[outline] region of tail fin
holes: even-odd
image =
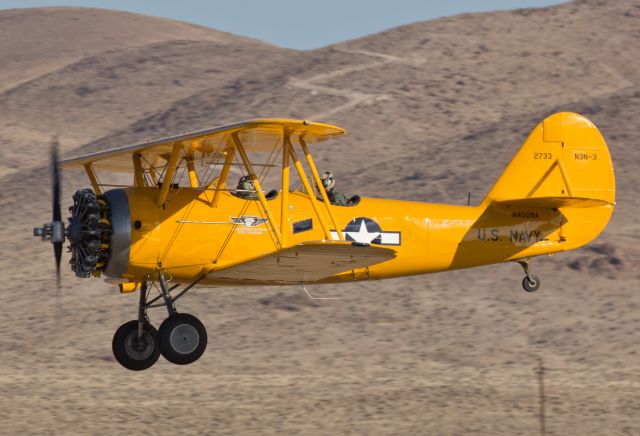
[[[613,205],[615,200],[615,183],[611,158],[606,143],[597,128],[585,117],[572,113],[558,113],[547,118],[535,128],[484,200],[486,202],[547,197],[559,197],[597,199]]]
[[[564,249],[571,249],[589,242],[599,234],[609,221],[615,202],[615,181],[612,161],[606,143],[595,125],[583,116],[573,113],[557,113],[547,118],[535,128],[483,201],[484,206],[495,204],[508,207],[560,209],[566,219],[561,232],[565,241]]]

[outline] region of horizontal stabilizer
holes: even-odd
[[[209,277],[225,282],[251,284],[282,284],[309,283],[341,273],[382,262],[394,258],[397,253],[392,249],[367,245],[362,245],[340,241],[316,241],[304,243],[214,271],[210,273]]]
[[[537,197],[535,198],[529,198],[506,200],[495,202],[495,204],[506,207],[531,208],[540,208],[557,209],[563,207],[583,208],[600,207],[611,204],[606,201],[600,199],[573,197]]]

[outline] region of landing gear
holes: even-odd
[[[193,363],[204,354],[207,343],[207,336],[206,329],[200,321],[192,315],[177,312],[175,308],[175,301],[197,283],[200,279],[196,280],[175,297],[170,294],[178,285],[169,288],[163,273],[159,269],[158,274],[158,282],[160,286],[160,295],[147,302],[148,292],[147,281],[143,282],[140,291],[138,319],[130,321],[122,325],[115,333],[112,344],[113,353],[117,361],[126,368],[132,370],[143,370],[152,366],[158,359],[161,354],[169,361],[175,364],[183,365]],[[166,306],[169,316],[160,326],[159,332],[151,324],[147,316],[147,308]],[[160,299],[164,299],[162,303],[153,304]]]
[[[533,292],[539,289],[540,285],[540,281],[538,277],[536,275],[530,274],[531,275],[523,277],[522,285],[525,291],[529,292]]]
[[[527,292],[533,292],[539,289],[541,283],[539,278],[535,275],[529,272],[529,260],[522,260],[517,262],[523,267],[525,273],[525,277],[523,279],[522,283],[523,289]]]
[[[161,325],[159,330],[160,344],[160,350],[163,357],[172,363],[182,365],[189,364],[195,361],[204,353],[207,343],[207,334],[204,326],[197,318],[191,315],[182,313],[175,313],[165,320]]]
[[[158,332],[152,325],[148,324],[144,327],[142,336],[138,336],[138,320],[132,320],[120,326],[114,335],[112,343],[112,348],[114,356],[119,363],[126,368],[131,370],[138,371],[146,369],[152,366],[158,359],[160,355],[160,350]]]

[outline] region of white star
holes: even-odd
[[[380,236],[380,232],[369,233],[366,227],[365,221],[362,219],[358,232],[346,232],[355,242],[362,243],[370,244],[373,240]]]

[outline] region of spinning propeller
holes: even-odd
[[[58,159],[59,149],[59,143],[55,137],[51,144],[50,159],[50,164],[52,179],[52,205],[53,213],[51,222],[43,224],[43,227],[35,228],[33,232],[34,236],[53,242],[56,267],[56,278],[58,289],[60,286],[60,266],[62,254],[62,248],[65,241],[65,226],[61,217],[60,195],[61,183]]]

